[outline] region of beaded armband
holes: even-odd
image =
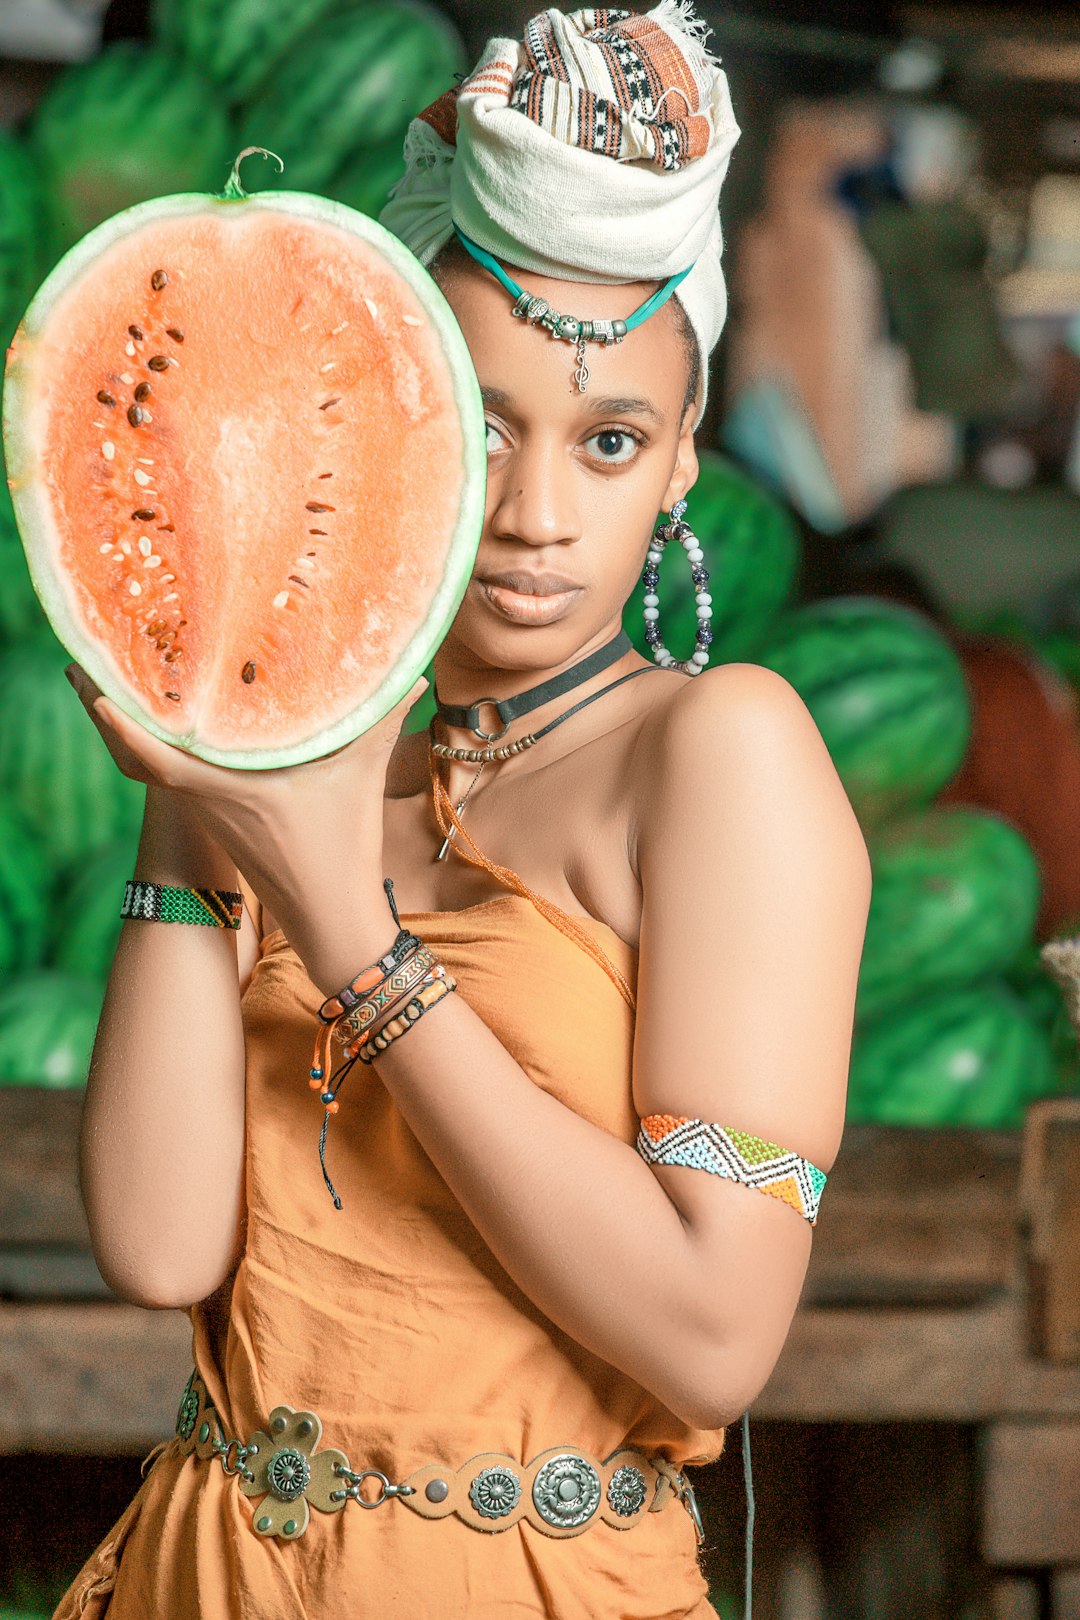
[[[741,1182],[765,1194],[784,1200],[816,1226],[821,1194],[828,1177],[807,1160],[777,1144],[745,1132],[732,1130],[697,1118],[654,1113],[641,1118],[636,1148],[647,1163],[677,1164],[700,1169]]]
[[[132,918],[154,921],[198,924],[237,930],[241,924],[243,897],[241,892],[207,888],[176,887],[132,879],[127,881],[120,914],[122,918]]]

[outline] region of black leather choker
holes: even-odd
[[[500,700],[485,696],[467,707],[439,702],[437,688],[433,685],[437,714],[446,724],[468,729],[484,741],[495,741],[506,733],[512,721],[556,697],[582,684],[631,650],[634,646],[624,628],[608,644],[552,678],[513,696]],[[482,706],[492,706],[502,722],[501,730],[490,733],[483,731],[478,723]]]

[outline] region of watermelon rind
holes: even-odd
[[[472,574],[485,514],[487,460],[484,408],[471,356],[453,311],[431,276],[411,251],[376,221],[344,204],[304,192],[274,191],[235,198],[188,192],[148,200],[116,214],[86,234],[54,267],[31,299],[9,350],[2,405],[2,429],[11,497],[34,589],[61,644],[116,706],[161,741],[186,749],[210,763],[250,770],[283,767],[330,754],[372,727],[404,698],[425,670],[457,614]],[[81,629],[63,581],[52,568],[51,515],[34,475],[38,449],[33,442],[31,377],[22,352],[46,326],[54,304],[108,248],[128,234],[162,220],[234,209],[280,211],[361,237],[376,247],[416,294],[436,330],[452,375],[455,405],[461,420],[465,461],[461,504],[442,579],[425,617],[382,682],[351,711],[302,745],[227,751],[187,736],[167,732],[137,700],[111,655]]]

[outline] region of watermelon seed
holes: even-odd
[[[144,401],[152,392],[150,384],[146,381],[142,381],[136,386],[134,396],[137,401]]]
[[[142,588],[138,581],[133,580],[129,582],[129,590],[132,595],[136,596],[142,593],[141,592]]]
[[[141,486],[148,486],[151,481],[150,476],[140,468],[135,468],[133,474],[135,481]]]
[[[168,278],[166,272],[162,269],[158,269],[151,275],[151,285],[154,290],[161,290],[167,283]]]
[[[165,355],[158,354],[151,357],[147,362],[149,369],[158,372],[164,371],[169,365],[169,360]]]
[[[366,297],[363,300],[373,320],[377,318],[378,314],[378,310],[377,307],[373,301]]]
[[[178,599],[178,593],[168,593],[162,600],[166,602]]]
[[[129,357],[133,357],[137,353],[134,343],[129,340],[125,347],[125,352]]]
[[[402,317],[403,323],[415,327],[423,326],[423,321],[419,318],[414,316],[406,315]]]
[[[144,419],[144,413],[141,407],[137,404],[133,404],[128,408],[127,417],[132,426],[138,426]]]
[[[109,391],[102,389],[97,392],[96,399],[107,406],[116,407],[116,399]]]
[[[161,557],[155,554],[148,555],[143,564],[144,567],[156,567],[161,565]]]
[[[133,376],[126,372],[119,375],[119,380],[125,384],[130,386],[134,381]]]
[[[331,472],[325,472],[319,475],[318,474],[319,479],[324,479],[331,478],[334,474]]]
[[[316,567],[316,565],[310,558],[312,554],[297,559],[297,566],[304,566],[305,568],[312,569]]]
[[[241,674],[242,679],[246,684],[250,684],[256,679],[256,666],[254,662],[248,661],[243,667]]]
[[[174,532],[174,525],[170,524],[166,524],[158,526],[159,531]]]
[[[153,418],[149,410],[143,409],[143,419],[147,424],[152,423]]]
[[[133,520],[146,521],[153,520],[156,516],[156,512],[151,509],[142,508],[134,510],[131,515]]]
[[[340,403],[340,396],[328,399],[318,407],[321,410],[325,410],[339,403]]]
[[[309,529],[309,533],[320,536],[327,536],[329,531],[325,531],[316,528]]]
[[[313,557],[317,554],[315,550],[310,550],[305,554],[309,557]]]
[[[103,554],[110,552],[113,548],[113,544],[110,542],[104,542],[99,547],[99,552]]]
[[[138,540],[138,547],[141,554],[148,557],[152,551],[152,544],[146,535]]]
[[[288,577],[290,581],[302,586],[305,588],[310,588],[310,582],[298,576],[292,575]]]
[[[147,635],[160,635],[166,628],[166,622],[159,619],[149,624],[146,628]]]
[[[172,662],[181,657],[183,652],[179,649],[172,649],[164,655],[164,662]]]
[[[140,457],[136,457],[135,460],[147,466],[152,466],[154,463],[152,458]]]
[[[313,512],[324,512],[337,510],[333,506],[313,501],[309,501],[306,505],[306,509]]]
[[[171,327],[166,329],[169,336],[175,341],[182,344],[184,340],[184,335],[182,331],[175,327]]]
[[[337,363],[336,361],[331,361],[324,364],[319,368],[321,373],[324,373],[336,367]]]
[[[131,337],[140,341],[144,338],[144,332],[136,325],[130,324],[128,327],[128,331]]]
[[[102,453],[105,459],[109,461],[113,459],[115,452],[115,445],[110,441],[104,441],[102,445]]]
[[[176,702],[180,701],[180,694],[171,691],[164,694],[166,698]]]
[[[132,550],[131,542],[126,539],[120,542],[120,546],[121,552],[125,555],[131,555]]]
[[[273,606],[276,608],[284,607],[288,602],[289,598],[289,594],[286,590],[277,594],[273,600]]]

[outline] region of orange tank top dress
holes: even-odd
[[[323,1182],[317,1150],[319,1111],[307,1082],[321,996],[280,930],[267,936],[241,1004],[246,1043],[246,1242],[225,1304],[192,1306],[193,1360],[228,1436],[251,1437],[281,1404],[319,1414],[323,1446],[339,1446],[353,1470],[375,1467],[397,1482],[430,1461],[455,1470],[482,1452],[501,1451],[525,1463],[550,1447],[574,1445],[603,1461],[625,1445],[683,1466],[718,1458],[726,1431],[691,1429],[640,1385],[578,1344],[542,1314],[494,1258],[369,1065],[354,1065],[327,1143],[327,1158],[344,1210],[336,1210]],[[623,1531],[601,1520],[561,1540],[523,1520],[486,1535],[455,1516],[428,1520],[393,1498],[368,1511],[349,1501],[342,1512],[314,1512],[298,1540],[254,1533],[254,1506],[217,1462],[182,1455],[175,1436],[161,1444],[138,1493],[62,1598],[53,1620],[330,1620],[338,1616],[442,1620],[713,1620],[693,1517],[677,1499]],[[400,913],[458,980],[458,989],[536,1084],[596,1125],[633,1145],[639,1128],[630,1090],[634,1011],[608,971],[520,893],[504,893],[458,911]],[[588,919],[586,933],[630,986],[636,983],[637,952],[605,924]],[[552,1209],[552,1242],[563,1241]]]

